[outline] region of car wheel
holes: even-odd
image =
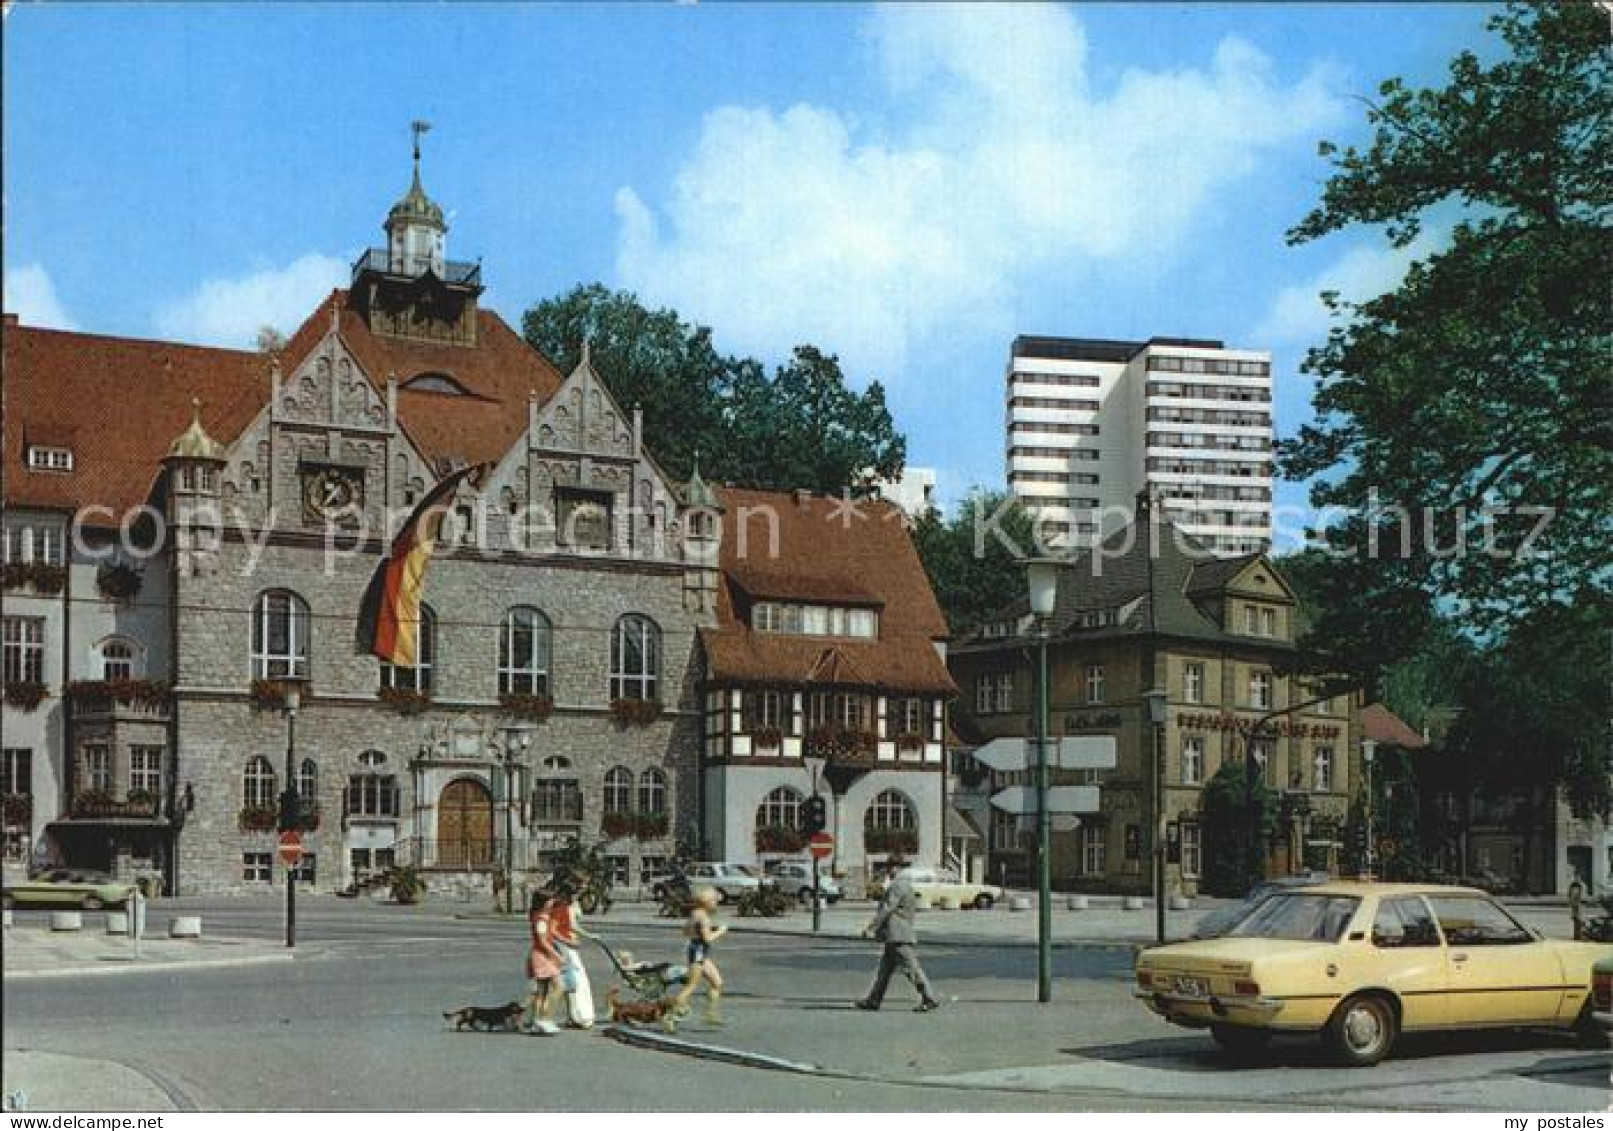
[[[1217,1044],[1235,1056],[1244,1057],[1252,1055],[1264,1049],[1270,1042],[1272,1035],[1271,1030],[1223,1024],[1211,1024],[1211,1034]]]
[[[1349,998],[1338,1007],[1326,1027],[1327,1042],[1347,1067],[1361,1067],[1375,1065],[1388,1055],[1398,1034],[1396,1011],[1389,999],[1375,994],[1363,994]]]
[[[1588,995],[1575,1022],[1573,1031],[1581,1047],[1592,1049],[1604,1049],[1609,1047],[1610,1035],[1594,1017],[1592,1000]]]
[[[90,911],[100,910],[104,904],[99,898],[92,895],[88,895],[83,898],[81,906],[83,910]]]
[[[972,905],[975,909],[982,910],[989,910],[993,908],[995,901],[994,897],[987,893],[981,893],[972,901]]]

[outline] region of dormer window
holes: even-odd
[[[27,451],[27,463],[30,470],[69,472],[73,470],[74,457],[71,449],[57,446],[31,445]]]
[[[448,374],[437,372],[428,372],[417,375],[403,384],[402,388],[409,391],[437,393],[462,396],[469,395],[465,387]]]
[[[796,635],[849,637],[863,639],[872,639],[878,636],[878,616],[874,609],[773,602],[760,602],[753,607],[752,626],[756,632]]]

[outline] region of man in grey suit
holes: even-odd
[[[899,968],[919,993],[921,1001],[915,1012],[930,1012],[940,1005],[918,960],[915,920],[918,901],[904,861],[894,859],[887,862],[887,883],[875,918],[863,931],[863,937],[873,936],[884,944],[877,975],[866,996],[854,1003],[856,1009],[878,1011],[892,976]]]

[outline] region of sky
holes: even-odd
[[[382,244],[381,219],[409,184],[409,121],[425,118],[423,182],[449,215],[449,258],[483,260],[486,303],[515,325],[531,303],[596,279],[713,328],[719,348],[776,362],[805,341],[838,355],[852,383],[883,382],[913,465],[937,469],[943,501],[1003,483],[1003,374],[1011,339],[1021,333],[1118,338],[1191,335],[1273,352],[1278,434],[1291,435],[1311,414],[1303,353],[1327,335],[1322,289],[1361,299],[1389,290],[1429,241],[1395,252],[1378,230],[1352,230],[1295,248],[1283,236],[1316,202],[1328,172],[1316,143],[1365,141],[1365,99],[1389,76],[1435,86],[1459,49],[1493,53],[1483,4],[1132,4],[919,6],[831,4],[21,4],[7,5],[4,27],[4,306],[30,324],[248,348],[265,323],[289,334],[367,247]],[[1303,484],[1280,485],[1278,504],[1303,503]]]

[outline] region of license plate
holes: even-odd
[[[1208,985],[1206,980],[1201,978],[1177,975],[1172,980],[1174,992],[1185,996],[1200,997],[1208,997]]]

